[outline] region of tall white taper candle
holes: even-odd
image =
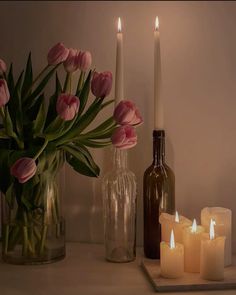
[[[164,129],[163,106],[163,102],[161,96],[161,64],[160,43],[159,21],[159,20],[157,16],[155,22],[154,41],[154,127],[156,130],[159,129]]]
[[[115,105],[117,105],[120,101],[124,99],[124,66],[123,47],[123,36],[121,24],[121,20],[122,19],[118,18],[118,26],[117,39],[116,58],[116,67],[115,86]]]

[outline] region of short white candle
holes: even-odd
[[[224,255],[225,237],[222,236],[218,237],[215,236],[214,225],[215,222],[211,219],[210,224],[210,230],[209,234],[205,233],[202,235],[201,248],[200,270],[200,274],[203,279],[216,281],[225,279],[224,278]]]
[[[123,46],[123,36],[121,23],[121,19],[119,17],[118,19],[118,26],[117,39],[116,58],[116,66],[115,85],[115,104],[117,105],[120,101],[124,99],[124,65]]]
[[[161,63],[160,42],[159,21],[158,17],[157,16],[155,21],[154,40],[154,127],[157,131],[157,129],[162,129],[164,128],[163,107],[163,103],[161,93]]]
[[[231,239],[232,233],[232,211],[229,209],[224,208],[220,207],[207,207],[201,210],[201,223],[205,228],[207,232],[209,232],[209,228],[210,220],[213,219],[216,223],[215,228],[215,232],[217,236],[224,236],[226,237],[225,246],[225,266],[227,266],[231,265],[232,261],[232,243]]]
[[[183,228],[191,226],[192,222],[187,218],[181,215],[179,216],[178,212],[176,211],[175,215],[171,215],[167,213],[162,213],[159,219],[159,221],[161,225],[161,235],[162,241],[169,242],[171,231],[173,228],[175,235],[175,240],[179,243],[183,243]]]
[[[161,243],[160,252],[160,256],[161,276],[162,276],[166,278],[178,278],[183,276],[184,270],[184,248],[182,244],[176,243],[175,242],[174,236],[174,232],[172,229],[170,239],[170,243],[162,242]]]
[[[196,219],[194,219],[192,226],[184,228],[183,238],[184,250],[184,268],[185,272],[199,273],[200,271],[200,261],[201,241],[202,235],[205,230],[205,228],[201,226],[197,226]]]

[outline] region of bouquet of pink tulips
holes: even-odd
[[[4,230],[4,249],[6,253],[20,241],[23,245],[23,254],[45,253],[45,226],[46,222],[44,192],[46,179],[55,177],[60,166],[65,161],[79,173],[96,178],[99,174],[99,168],[95,162],[88,148],[102,148],[112,143],[118,148],[131,148],[138,142],[134,126],[140,124],[142,120],[140,113],[131,101],[124,101],[120,102],[111,116],[92,130],[87,130],[90,124],[103,109],[114,101],[106,99],[112,89],[112,72],[106,72],[100,73],[90,70],[92,59],[90,53],[67,48],[60,42],[50,49],[47,58],[48,64],[34,79],[30,53],[25,70],[19,75],[18,80],[14,80],[12,64],[7,74],[7,68],[5,62],[0,59],[0,114],[2,118],[2,123],[0,127],[0,189],[4,195],[11,211],[13,204],[17,202],[17,210],[14,214],[15,218],[14,223],[22,224],[27,227],[29,223],[35,222],[31,218],[36,214],[41,214],[43,224],[38,231],[29,232],[23,231],[23,238],[17,237],[17,232],[6,226]],[[55,91],[51,97],[46,100],[44,91],[46,86],[55,74]],[[64,66],[66,73],[65,82],[61,83],[56,72],[60,64]],[[50,207],[56,223],[59,218],[56,198]],[[80,69],[80,74],[76,89],[72,89],[73,73]],[[95,98],[89,103],[90,88]]]

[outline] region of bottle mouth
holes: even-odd
[[[164,138],[165,136],[165,131],[163,130],[153,130],[153,138]]]

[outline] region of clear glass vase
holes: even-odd
[[[59,190],[58,176],[61,166],[57,156],[54,160],[56,167],[52,172],[51,167],[43,171],[38,178],[38,183],[34,185],[31,193],[24,194],[24,187],[15,181],[12,186],[2,198],[2,257],[5,262],[13,264],[41,264],[53,262],[64,258],[65,254],[65,222],[62,216],[62,211]]]
[[[104,219],[105,245],[105,255],[107,260],[113,262],[125,262],[134,261],[136,254],[136,179],[134,174],[127,167],[127,150],[114,149],[113,158],[113,169],[105,175],[102,182],[103,195]]]

